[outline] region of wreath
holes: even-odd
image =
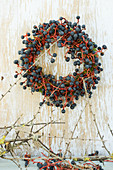
[[[101,62],[99,61],[99,57],[104,55],[105,50],[108,49],[106,45],[101,46],[103,47],[98,47],[96,43],[92,41],[92,40],[86,32],[85,34],[86,26],[84,25],[80,25],[79,22],[80,16],[76,16],[77,22],[72,23],[67,20],[63,17],[60,17],[59,20],[50,20],[49,23],[45,23],[41,24],[37,27],[36,25],[33,26],[32,35],[33,38],[30,37],[30,33],[26,33],[26,35],[22,35],[20,39],[23,39],[22,43],[25,44],[25,48],[22,48],[17,54],[21,55],[20,60],[15,60],[14,63],[20,68],[20,72],[16,72],[14,76],[16,78],[21,74],[25,79],[25,81],[19,83],[23,86],[24,91],[27,87],[31,88],[31,93],[37,92],[41,92],[44,97],[43,101],[39,103],[41,107],[45,102],[49,106],[54,106],[62,108],[62,113],[65,113],[65,107],[69,107],[73,110],[76,106],[76,100],[78,100],[80,96],[84,96],[87,93],[90,99],[92,95],[92,91],[96,89],[96,86],[100,80],[99,73],[104,70],[101,66]],[[66,47],[66,52],[64,56],[66,62],[69,62],[72,58],[75,69],[73,73],[68,75],[64,77],[59,75],[59,79],[56,79],[54,75],[48,74],[43,73],[43,68],[37,64],[37,58],[41,57],[40,53],[45,50],[51,57],[50,63],[54,63],[57,56],[57,53],[50,54],[50,50],[51,46],[54,45],[55,42],[59,48]],[[70,57],[67,57],[67,54],[70,54]]]

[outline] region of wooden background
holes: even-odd
[[[95,91],[91,100],[93,112],[95,113],[98,126],[102,136],[104,135],[103,139],[106,140],[105,144],[108,149],[112,154],[113,150],[112,142],[113,144],[113,137],[110,132],[108,126],[108,122],[113,130],[113,96],[112,98],[113,90],[113,18],[112,20],[113,14],[113,0],[41,0],[0,0],[0,76],[4,76],[4,80],[0,80],[0,95],[5,93],[5,92],[15,81],[14,76],[16,67],[13,63],[14,60],[19,58],[18,54],[18,50],[23,47],[20,37],[23,34],[27,32],[31,32],[33,25],[37,25],[40,23],[47,22],[51,19],[59,19],[60,15],[73,22],[76,21],[76,16],[80,14],[80,24],[86,24],[86,31],[99,46],[106,44],[108,48],[105,54],[101,59],[104,70],[101,74],[101,80],[96,91]],[[60,109],[52,108],[45,106],[42,107],[41,112],[37,117],[37,122],[47,122],[51,120],[65,121],[65,125],[50,125],[42,131],[45,135],[41,138],[46,145],[49,145],[48,138],[49,132],[52,137],[51,140],[51,147],[56,153],[61,146],[63,151],[65,151],[66,145],[71,135],[71,132],[73,129],[85,104],[85,98],[81,98],[77,103],[77,107],[72,112],[68,107],[66,110],[66,114],[62,116]],[[31,119],[34,113],[36,113],[39,107],[39,103],[42,99],[41,94],[35,93],[32,95],[28,89],[25,91],[20,87],[19,82],[7,95],[0,103],[0,126],[9,125],[13,123],[19,116],[22,112],[24,115],[20,122],[24,122]],[[79,139],[72,139],[69,149],[74,156],[84,155],[95,150],[99,150],[100,154],[108,155],[107,153],[103,147],[102,148],[102,143],[98,135],[93,119],[92,115],[90,112],[88,105],[85,110],[74,134],[75,138],[78,136]],[[41,60],[40,63],[43,67],[45,72],[49,72],[55,75],[66,75],[74,70],[71,63],[65,64],[63,57],[64,51],[62,50],[58,50],[56,46],[52,50],[58,52],[57,62],[51,65],[49,58],[46,54]],[[61,138],[65,130],[64,138],[60,146]],[[91,141],[87,140],[80,140],[83,139],[89,139],[90,137]],[[60,138],[54,138],[54,136],[58,137]],[[39,152],[37,150],[35,153]]]

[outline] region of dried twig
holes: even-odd
[[[113,131],[110,126],[108,122],[108,127],[110,131],[112,136],[113,136]]]
[[[85,138],[79,138],[78,136],[76,137],[71,138],[67,137],[53,136],[49,136],[43,135],[43,137],[51,138],[55,138],[62,139],[60,143],[61,143],[63,139],[76,140],[90,141],[100,141],[101,143],[101,140],[99,139]],[[108,140],[103,140],[106,141]]]
[[[103,137],[101,134],[99,130],[99,128],[97,124],[96,117],[95,119],[95,114],[93,113],[91,108],[91,104],[89,104],[90,110],[91,114],[92,113],[94,120],[93,120],[95,124],[98,134],[102,142],[103,146],[110,156],[110,152],[107,148],[105,144],[105,140],[104,142]]]
[[[19,127],[26,126],[27,127],[32,126],[32,124],[31,124],[21,123],[23,124],[15,125],[14,128]],[[34,126],[41,125],[45,125],[47,123],[43,122],[39,122],[41,123],[33,123],[33,127]],[[5,127],[0,127],[0,129],[7,129],[13,127],[11,126],[3,126]],[[65,122],[54,122],[51,124],[65,124]]]
[[[71,140],[72,140],[74,133],[76,129],[81,118],[82,114],[84,111],[88,103],[88,101],[85,105],[84,109],[82,110],[77,122],[76,123],[72,132],[70,140]],[[64,154],[63,156],[64,158],[68,150],[69,146],[71,142],[72,141],[68,141],[70,142],[68,143]]]
[[[14,158],[15,156],[14,152],[10,150],[10,154],[11,154],[13,158],[12,161],[19,167],[17,168],[21,168],[19,169],[22,170],[21,166],[20,166],[18,158],[16,161]]]

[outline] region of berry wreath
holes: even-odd
[[[104,55],[105,50],[107,49],[107,45],[103,45],[102,48],[97,46],[92,40],[85,32],[86,28],[85,25],[79,25],[80,16],[76,16],[77,22],[72,23],[62,17],[59,18],[59,20],[51,20],[47,23],[40,24],[38,27],[34,24],[32,32],[33,34],[33,38],[30,38],[30,33],[26,33],[26,35],[22,35],[21,38],[26,47],[21,49],[17,54],[21,55],[20,60],[15,60],[14,63],[19,67],[21,71],[16,73],[14,76],[16,78],[21,74],[25,78],[25,82],[20,82],[20,85],[24,85],[23,86],[24,91],[27,87],[31,87],[31,92],[41,92],[44,97],[43,102],[39,102],[41,107],[45,102],[49,106],[54,106],[62,108],[62,113],[65,113],[65,107],[69,107],[73,110],[76,106],[76,100],[78,100],[80,96],[84,96],[86,91],[90,99],[92,95],[92,90],[96,90],[96,85],[100,79],[99,74],[103,70],[99,61],[99,57]],[[50,54],[50,48],[55,42],[59,48],[66,47],[66,52],[64,56],[66,62],[70,62],[70,58],[75,61],[73,63],[75,67],[75,71],[71,74],[70,74],[65,77],[59,75],[59,80],[56,79],[54,75],[48,74],[49,75],[42,73],[42,67],[36,65],[37,57],[41,57],[40,53],[45,49],[51,57],[51,63],[54,63],[57,56],[57,53]],[[65,56],[70,53],[70,57]],[[82,66],[82,71],[80,70]],[[47,101],[45,100],[47,96]]]

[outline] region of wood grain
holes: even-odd
[[[61,15],[73,22],[76,20],[76,16],[79,15],[81,16],[80,24],[86,24],[87,28],[86,32],[88,32],[90,36],[99,46],[106,44],[108,48],[108,51],[106,51],[105,56],[101,58],[101,60],[104,70],[101,74],[101,80],[96,91],[95,91],[91,100],[93,111],[95,114],[100,131],[106,140],[106,145],[111,152],[113,152],[112,146],[113,138],[111,134],[107,125],[109,124],[113,130],[113,127],[113,80],[113,70],[112,72],[113,64],[113,24],[112,20],[113,12],[112,8],[113,4],[113,0],[93,0],[95,1],[87,0],[19,0],[0,0],[0,76],[5,78],[2,80],[0,80],[0,95],[5,93],[5,92],[15,80],[14,75],[16,68],[13,63],[14,59],[19,58],[18,51],[22,46],[20,37],[21,35],[31,31],[34,24],[37,25],[40,23],[47,22],[51,19],[58,19]],[[32,118],[33,114],[37,112],[39,106],[39,102],[43,99],[42,98],[41,94],[35,93],[32,95],[29,90],[24,91],[18,83],[4,99],[0,103],[0,120],[1,126],[5,125],[9,125],[16,120],[19,115],[23,113],[24,115],[22,122],[24,122]],[[66,114],[64,115],[61,114],[60,109],[53,108],[54,112],[52,112],[52,108],[45,106],[41,109],[41,113],[37,117],[37,122],[47,122],[51,119],[61,119],[61,121],[65,121],[65,125],[49,125],[49,127],[44,129],[44,134],[48,135],[50,132],[52,136],[63,137],[63,130],[65,129],[65,138],[62,143],[62,150],[65,151],[66,146],[66,142],[70,141],[66,137],[70,137],[73,129],[79,117],[81,111],[85,105],[85,101],[82,97],[77,103],[77,108],[73,111],[66,109]],[[89,106],[88,105],[82,115],[82,118],[78,124],[77,130],[75,132],[74,137],[85,138],[85,139],[89,138],[94,139],[90,141],[86,140],[72,140],[71,144],[69,148],[73,156],[79,156],[92,151],[99,150],[101,154],[107,154],[105,150],[102,147],[101,141],[97,141],[99,138],[92,116],[90,112]],[[65,49],[60,51],[56,46],[50,50],[58,52],[57,62],[51,65],[49,62],[49,57],[47,57],[47,53],[40,61],[40,64],[44,67],[44,72],[48,72],[53,73],[57,77],[60,75],[66,75],[74,70],[71,64],[65,63],[63,57]],[[62,139],[56,138],[51,138],[51,148],[55,151],[59,150],[60,140]],[[48,138],[43,136],[43,140],[45,144],[49,145]]]

